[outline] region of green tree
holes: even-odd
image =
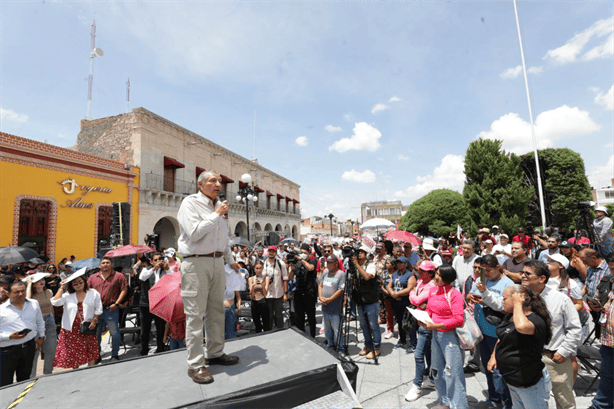
[[[586,174],[583,160],[579,154],[566,148],[538,150],[542,175],[542,183],[544,190],[545,212],[548,225],[553,222],[560,226],[565,231],[569,231],[574,228],[579,213],[575,202],[591,200],[591,190]],[[529,217],[535,226],[541,225],[541,214],[539,208],[539,200],[537,186],[534,153],[522,155],[522,165],[525,175],[525,184],[533,188],[533,196],[529,206]]]
[[[484,139],[479,139],[470,143],[465,159],[465,182],[463,194],[467,207],[468,214],[473,224],[470,233],[475,234],[474,229],[479,226],[490,227],[496,224],[509,233],[514,231],[520,226],[524,224],[527,212],[527,205],[533,194],[533,189],[523,185],[523,174],[520,167],[520,156],[504,152],[501,147],[501,141]]]
[[[412,203],[405,214],[401,219],[401,223],[398,229],[414,232],[418,232],[425,235],[430,232],[437,236],[447,236],[451,230],[455,232],[458,224],[466,228],[469,224],[465,203],[463,197],[460,193],[446,189],[440,189],[432,191],[426,195]]]

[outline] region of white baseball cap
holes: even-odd
[[[546,254],[546,257],[555,261],[562,265],[565,269],[569,268],[569,261],[566,257],[559,253],[555,253],[557,254],[549,255],[551,254]]]

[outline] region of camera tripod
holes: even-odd
[[[596,246],[600,241],[597,235],[592,222],[588,209],[580,209],[578,217],[576,220],[576,226],[575,243],[579,245],[578,241],[580,237],[580,230],[584,229],[587,231],[589,240],[590,240],[592,247],[596,247]]]
[[[347,352],[349,343],[351,322],[350,319],[352,312],[352,293],[354,288],[360,286],[360,281],[355,277],[358,273],[357,269],[352,260],[348,257],[343,262],[347,261],[346,278],[344,293],[344,300],[348,300],[344,307],[345,309],[341,317],[336,338],[335,343],[339,348]],[[362,311],[364,322],[366,323],[370,338],[374,341],[373,332],[370,326],[366,309],[363,306]],[[378,366],[378,357],[374,348],[373,352],[374,358],[374,363]],[[358,332],[358,324],[356,323],[355,328],[357,334]]]

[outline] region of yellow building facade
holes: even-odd
[[[110,239],[113,202],[127,202],[131,204],[130,239],[138,237],[139,169],[110,160],[0,132],[0,247],[35,243],[37,251],[45,251],[51,262],[57,263],[63,258],[73,255],[78,259],[97,257],[99,250]]]

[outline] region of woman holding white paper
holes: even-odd
[[[426,329],[420,325],[417,332],[417,346],[415,352],[415,360],[416,364],[415,371],[415,377],[411,387],[404,399],[410,402],[416,400],[422,396],[421,392],[425,366],[425,361],[430,374],[431,364],[431,347],[432,331]],[[419,275],[416,286],[409,294],[410,301],[418,310],[425,312],[430,291],[436,287],[435,283],[433,279],[435,274],[436,266],[431,260],[424,260],[416,267]]]

